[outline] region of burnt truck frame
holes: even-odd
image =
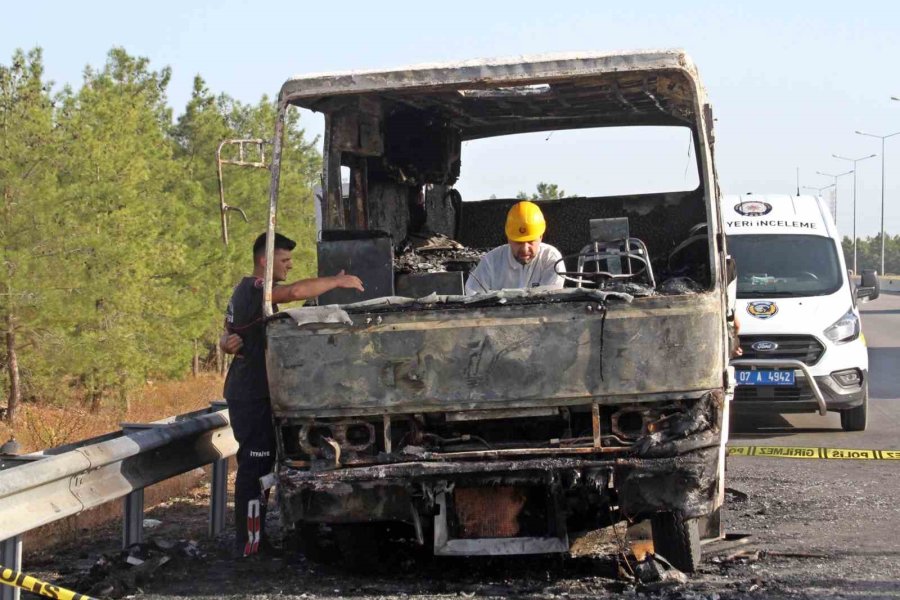
[[[281,88],[272,154],[264,298],[268,372],[279,454],[274,475],[283,522],[311,553],[330,528],[344,554],[359,553],[369,538],[360,532],[374,523],[403,523],[420,543],[443,555],[528,554],[568,551],[570,533],[650,518],[657,551],[688,572],[699,562],[701,527],[715,530],[724,495],[723,472],[730,395],[727,272],[713,156],[712,113],[695,67],[684,51],[556,55],[290,78]],[[559,290],[508,290],[471,296],[434,294],[416,299],[392,296],[294,309],[273,314],[271,299],[273,250],[285,116],[291,105],[325,113],[322,228],[348,241],[389,236],[395,243],[415,226],[448,235],[472,246],[500,245],[504,215],[515,199],[462,203],[452,186],[459,174],[462,141],[516,133],[608,126],[678,126],[690,129],[700,185],[688,192],[548,201],[541,204],[548,222],[547,240],[569,254],[566,269],[591,258],[592,230],[628,217],[631,236],[647,246],[620,245],[621,260],[653,256],[658,271],[685,259],[695,289],[656,290],[654,281],[610,272],[608,259],[601,276],[590,281],[570,272],[574,286]],[[341,185],[341,166],[350,168],[349,194]]]

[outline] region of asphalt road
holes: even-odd
[[[745,502],[732,502],[726,520],[728,530],[751,533],[747,547],[780,554],[811,555],[784,559],[772,557],[754,564],[756,576],[770,581],[769,597],[793,597],[794,592],[812,597],[900,598],[900,472],[900,461],[823,460],[729,457],[726,484],[749,496]],[[900,294],[884,294],[877,300],[863,305],[863,331],[869,346],[870,378],[870,402],[868,427],[865,432],[842,432],[838,414],[778,415],[733,419],[730,445],[759,445],[900,450]]]

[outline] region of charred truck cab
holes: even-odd
[[[726,264],[713,159],[711,111],[693,62],[681,50],[632,53],[558,55],[290,78],[282,87],[273,150],[269,231],[275,228],[285,111],[292,105],[325,113],[320,273],[345,268],[362,278],[368,291],[363,299],[337,292],[313,305],[272,314],[272,267],[266,271],[267,367],[278,435],[277,492],[284,521],[309,549],[330,529],[345,554],[360,553],[374,524],[405,524],[417,541],[442,556],[568,552],[571,535],[622,521],[651,520],[656,550],[682,569],[692,571],[699,560],[699,525],[716,515],[724,497],[722,478],[729,398]],[[462,142],[519,133],[589,128],[679,126],[689,131],[700,184],[690,191],[541,201],[548,226],[546,239],[566,257],[557,266],[568,282],[563,289],[502,290],[464,296],[463,279],[478,256],[469,251],[501,245],[504,217],[516,199],[463,200],[453,187],[465,162]],[[426,256],[432,268],[420,273],[408,267],[409,255]],[[401,246],[423,231],[430,240],[424,247]],[[341,169],[349,170],[349,192],[342,186]],[[270,233],[267,265],[272,265],[273,247]]]

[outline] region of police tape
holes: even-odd
[[[848,449],[817,447],[749,446],[728,446],[727,451],[727,456],[760,457],[804,459],[849,460],[900,460],[900,450]]]
[[[14,587],[46,597],[59,600],[94,600],[92,597],[74,592],[58,586],[40,580],[36,578],[0,565],[0,583]]]

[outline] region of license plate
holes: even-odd
[[[795,374],[793,370],[736,370],[737,385],[758,386],[789,385],[795,385]]]

